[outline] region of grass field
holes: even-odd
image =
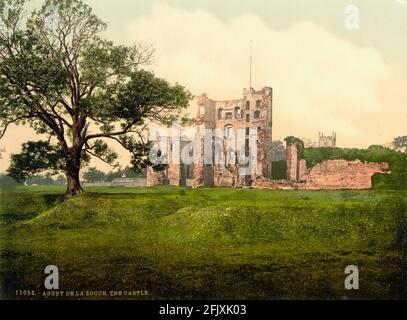
[[[152,299],[356,299],[400,299],[406,297],[405,237],[406,233],[406,191],[290,191],[210,188],[198,189],[163,188],[89,188],[85,194],[61,204],[63,188],[53,187],[22,188],[2,190],[0,212],[0,245],[1,253],[0,276],[1,294],[3,298],[16,298],[15,289],[30,289],[40,293],[44,290],[44,267],[55,264],[60,270],[60,290],[148,290],[149,295],[137,298]],[[360,273],[360,289],[348,291],[344,287],[344,270],[347,265],[357,265]]]

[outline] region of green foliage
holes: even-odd
[[[111,171],[106,174],[106,176],[105,181],[110,182],[111,182],[115,179],[122,178],[123,174],[123,171],[120,169],[115,170],[117,171]]]
[[[7,187],[16,186],[20,184],[20,183],[8,175],[4,174],[0,174],[0,187]]]
[[[9,176],[20,182],[23,182],[41,173],[49,173],[52,175],[58,174],[59,172],[63,171],[66,165],[66,161],[67,153],[58,146],[53,145],[46,141],[30,141],[23,144],[21,154],[11,154],[11,164],[7,171]],[[82,151],[82,161],[85,165],[91,159]]]
[[[304,156],[304,149],[305,151],[304,142],[300,139],[299,138],[292,136],[290,136],[286,138],[285,141],[290,144],[294,144],[297,146],[297,150],[300,157],[301,158],[305,157]]]
[[[134,125],[143,125],[146,119],[168,124],[177,119],[180,111],[188,106],[189,101],[192,97],[190,93],[182,86],[178,84],[171,86],[167,81],[155,77],[153,73],[142,70],[138,70],[129,74],[129,81],[122,84],[115,83],[107,85],[105,89],[95,96],[86,100],[87,109],[93,118],[97,118],[103,123],[113,123],[116,121],[122,121],[122,128],[126,128],[131,123]]]
[[[124,136],[120,138],[120,142],[127,150],[131,150],[131,162],[132,168],[136,173],[140,173],[144,171],[147,167],[151,165],[149,154],[151,146],[150,142],[146,143],[138,141],[133,137],[129,136]]]
[[[54,184],[59,185],[65,185],[67,181],[66,182],[66,177],[62,175],[59,175],[55,178],[54,183]]]
[[[304,158],[307,162],[307,167],[312,167],[325,160],[332,159],[344,159],[349,161],[358,160],[358,159],[364,162],[384,162],[389,164],[391,172],[391,174],[375,174],[372,178],[373,188],[380,189],[386,188],[389,189],[407,189],[407,157],[401,153],[381,146],[371,146],[367,149],[345,148],[306,148],[304,152]]]
[[[52,145],[48,142],[44,141],[38,141],[36,142],[30,141],[22,145],[22,150],[20,154],[13,154],[11,157],[11,164],[8,170],[9,175],[18,181],[22,182],[30,178],[39,173],[47,171],[53,173],[63,170],[65,157],[64,151],[59,148]]]
[[[147,169],[145,168],[138,170],[133,167],[126,166],[124,170],[124,174],[126,178],[130,178],[145,177],[147,176]]]
[[[273,161],[272,164],[272,180],[282,180],[286,178],[286,161],[284,160],[280,160],[282,161]]]
[[[106,177],[105,173],[99,170],[95,167],[90,167],[85,173],[84,171],[83,177],[85,181],[90,182],[96,182],[103,181],[107,178]]]
[[[58,185],[62,185],[66,184],[66,179],[64,176],[60,175],[55,178],[49,173],[44,175],[42,174],[36,175],[30,178],[25,181],[25,184],[29,186],[34,185],[41,185],[45,186]],[[10,187],[21,186],[21,183],[20,183],[14,179],[9,176],[4,174],[0,174],[0,187]]]
[[[117,169],[113,171],[109,171],[107,174],[95,167],[92,167],[85,171],[83,175],[84,180],[88,182],[110,182],[117,178],[121,178],[124,176],[128,178],[146,177],[146,169],[137,170],[132,167],[127,166],[123,169]]]
[[[97,139],[91,148],[89,148],[88,152],[96,157],[100,159],[104,162],[109,164],[113,166],[119,166],[119,164],[114,162],[118,159],[118,155],[107,143],[100,139]]]
[[[26,180],[26,184],[29,185],[51,185],[55,184],[55,180],[53,179],[51,174],[47,173],[49,174],[42,175],[38,175],[34,176],[31,178]]]

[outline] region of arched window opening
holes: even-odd
[[[223,109],[219,108],[221,109],[218,109],[218,120],[222,120],[223,118]]]
[[[237,119],[241,119],[242,117],[242,111],[239,106],[236,106],[235,109],[235,118]]]
[[[233,126],[231,125],[227,125],[225,128],[225,137],[226,139],[230,139],[232,137],[233,133]]]

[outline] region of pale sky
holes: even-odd
[[[94,10],[108,25],[105,36],[118,43],[129,44],[140,42],[151,43],[156,49],[155,62],[149,69],[172,83],[179,82],[195,94],[207,93],[209,97],[222,100],[242,98],[242,89],[249,86],[249,66],[250,42],[253,42],[253,86],[257,89],[267,86],[274,87],[274,140],[281,140],[290,135],[317,140],[319,130],[328,133],[336,130],[338,143],[342,147],[366,147],[370,145],[388,143],[396,136],[407,135],[407,1],[397,0],[240,0],[87,0]],[[35,137],[29,128],[11,128],[0,144],[6,151],[0,163],[0,171],[7,170],[9,153],[18,153],[21,143]],[[360,25],[358,30],[345,29],[345,7],[350,4],[357,5],[360,13]],[[129,157],[120,153],[124,165]]]

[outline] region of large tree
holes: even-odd
[[[80,166],[92,156],[112,164],[118,156],[106,143],[109,139],[132,153],[132,163],[135,167],[148,165],[148,144],[145,139],[146,124],[151,121],[168,123],[178,116],[182,108],[186,107],[191,97],[188,91],[178,84],[173,85],[140,68],[151,62],[153,51],[150,46],[141,45],[129,46],[117,45],[102,38],[101,33],[105,28],[105,24],[93,14],[91,8],[79,0],[46,0],[41,9],[32,11],[28,16],[26,0],[0,0],[0,125],[4,128],[0,133],[1,139],[11,124],[29,125],[39,134],[47,135],[48,140],[25,143],[22,154],[13,156],[9,172],[20,180],[28,178],[34,174],[47,170],[64,172],[67,179],[66,199],[81,192],[80,177]]]

